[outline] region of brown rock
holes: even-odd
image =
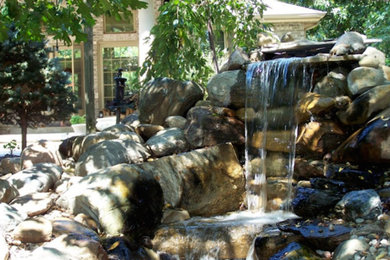
[[[145,124],[141,124],[137,126],[135,130],[137,134],[139,134],[145,140],[147,140],[154,135],[160,131],[164,130],[164,127],[160,125]]]
[[[319,115],[323,113],[325,113],[329,111],[335,106],[335,102],[334,98],[329,97],[320,95],[321,94],[313,93],[308,93],[305,95],[299,100],[295,110],[296,114],[296,118],[298,123],[306,122],[314,115]]]
[[[192,107],[187,115],[188,123],[185,129],[185,135],[191,146],[195,148],[214,145],[222,143],[231,142],[237,144],[242,144],[245,142],[244,133],[244,123],[236,118],[226,115],[226,110],[210,107]]]
[[[20,157],[7,157],[9,158],[5,158],[1,159],[0,164],[0,173],[5,173],[3,174],[11,173],[15,173],[22,170],[21,167],[21,162]]]
[[[390,163],[390,121],[389,117],[380,117],[371,121],[364,127],[360,129],[353,134],[335,150],[332,156],[332,160],[336,162],[348,162],[360,164],[361,163],[374,163],[381,164]]]
[[[348,125],[362,124],[366,122],[370,117],[373,114],[389,107],[390,91],[390,85],[381,85],[370,89],[359,96],[349,105],[346,111],[341,111],[337,112],[337,116],[343,124]]]
[[[327,153],[331,152],[338,147],[345,138],[344,132],[336,123],[332,122],[311,122],[304,125],[300,127],[300,133],[297,139],[297,153],[306,155],[312,158],[321,158]]]
[[[45,242],[50,240],[52,235],[52,225],[50,221],[42,217],[36,218],[31,218],[24,221],[17,226],[13,232],[14,239],[19,240],[25,243],[38,243]]]

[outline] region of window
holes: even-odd
[[[82,98],[83,96],[83,91],[82,84],[83,86],[82,77],[82,60],[81,47],[75,47],[73,53],[73,60],[74,64],[72,66],[72,49],[61,49],[57,51],[56,57],[58,57],[60,63],[64,71],[69,73],[71,82],[69,86],[72,87],[73,91],[78,98],[76,106],[77,109],[83,109],[83,102]]]
[[[120,33],[133,32],[134,30],[134,22],[133,15],[126,17],[122,14],[118,14],[117,16],[113,16],[105,15],[104,23],[105,29],[105,33]]]
[[[119,68],[123,68],[122,77],[127,79],[125,91],[125,97],[131,89],[130,83],[136,75],[135,71],[138,67],[138,47],[134,46],[128,46],[126,47],[111,47],[103,48],[103,82],[104,104],[105,106],[114,100],[115,96],[115,83],[114,78]]]

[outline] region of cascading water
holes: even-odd
[[[294,114],[294,107],[298,96],[300,92],[309,90],[311,86],[306,64],[301,62],[301,58],[290,58],[286,59],[279,59],[255,63],[249,65],[247,70],[246,79],[246,94],[245,135],[246,141],[245,160],[245,169],[247,196],[247,206],[250,211],[259,212],[264,212],[267,204],[267,174],[266,165],[267,151],[282,151],[288,155],[287,171],[288,189],[284,203],[284,209],[289,210],[291,194],[291,187],[295,158],[295,144],[297,136],[297,126]]]

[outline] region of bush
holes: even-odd
[[[86,119],[85,115],[79,116],[81,115],[72,115],[72,116],[69,121],[70,121],[70,122],[72,125],[77,124],[81,124],[86,123]]]

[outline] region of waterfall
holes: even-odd
[[[246,80],[245,136],[246,141],[245,158],[245,169],[247,200],[247,206],[250,211],[261,212],[265,211],[267,204],[267,151],[281,151],[288,155],[288,162],[285,167],[288,173],[284,177],[288,179],[288,193],[284,199],[284,209],[289,210],[291,194],[292,177],[294,169],[295,155],[295,144],[297,136],[297,125],[294,114],[294,107],[298,96],[303,90],[308,91],[311,85],[310,82],[311,76],[308,76],[307,66],[301,62],[301,58],[290,58],[286,59],[279,59],[249,64],[247,71]]]

